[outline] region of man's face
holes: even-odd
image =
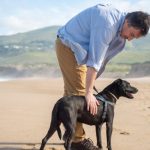
[[[128,40],[129,41],[134,40],[132,39],[136,39],[140,37],[141,37],[141,33],[139,29],[133,27],[129,24],[127,20],[125,20],[123,27],[120,34],[121,37]]]

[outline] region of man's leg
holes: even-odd
[[[87,69],[85,65],[79,66],[77,63],[74,55],[70,48],[69,48],[63,44],[62,43],[60,39],[58,38],[56,41],[56,51],[59,64],[60,67],[63,75],[64,85],[64,96],[75,95],[85,95],[85,85],[86,71]],[[82,123],[77,123],[75,133],[74,140],[72,141],[77,142],[82,141],[85,137],[85,132],[84,132]]]
[[[84,65],[79,66],[77,63],[74,55],[70,48],[69,48],[63,44],[62,43],[60,39],[58,38],[56,41],[56,51],[59,64],[60,67],[63,75],[64,85],[64,96],[75,95],[85,95],[85,87],[86,75],[87,67]],[[74,138],[72,143],[71,148],[73,150],[99,150],[98,148],[94,146],[93,142],[89,139],[85,139],[85,134],[82,123],[77,122],[75,132]]]

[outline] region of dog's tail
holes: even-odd
[[[59,106],[58,108],[59,104],[58,106],[59,100],[55,105],[53,111],[52,110],[52,115],[51,126],[56,129],[59,137],[61,139],[62,136],[60,126],[61,123],[58,117],[58,112]]]
[[[56,130],[57,130],[59,138],[61,139],[61,131],[59,125],[60,127],[61,122],[59,121],[58,108],[59,104],[58,106],[58,102],[57,102],[54,107],[52,113],[51,121],[49,130],[48,131],[45,137],[43,138],[42,143],[40,149],[40,150],[44,150],[45,145],[50,137],[53,135]]]

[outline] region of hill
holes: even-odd
[[[18,33],[14,35],[4,36],[0,36],[0,76],[18,76],[33,76],[48,75],[58,76],[59,74],[56,56],[55,57],[54,44],[56,37],[57,31],[60,26],[50,26],[52,27],[47,27],[23,33]],[[125,75],[129,73],[132,69],[132,65],[140,63],[141,64],[150,61],[150,34],[147,34],[149,35],[145,37],[137,40],[133,40],[132,42],[127,42],[126,46],[124,51],[117,56],[111,61],[106,69],[106,72],[112,72],[115,74],[120,73]],[[148,75],[150,74],[145,74]]]
[[[46,27],[41,29],[39,29],[24,33],[19,33],[14,35],[6,36],[0,36],[0,55],[4,57],[10,56],[23,54],[23,53],[31,51],[50,51],[54,49],[54,43],[56,35],[57,29],[58,31],[59,26],[54,26],[50,27]]]

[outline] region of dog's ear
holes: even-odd
[[[122,79],[118,78],[119,79],[115,80],[115,84],[116,83],[119,85],[121,85],[122,81]]]

